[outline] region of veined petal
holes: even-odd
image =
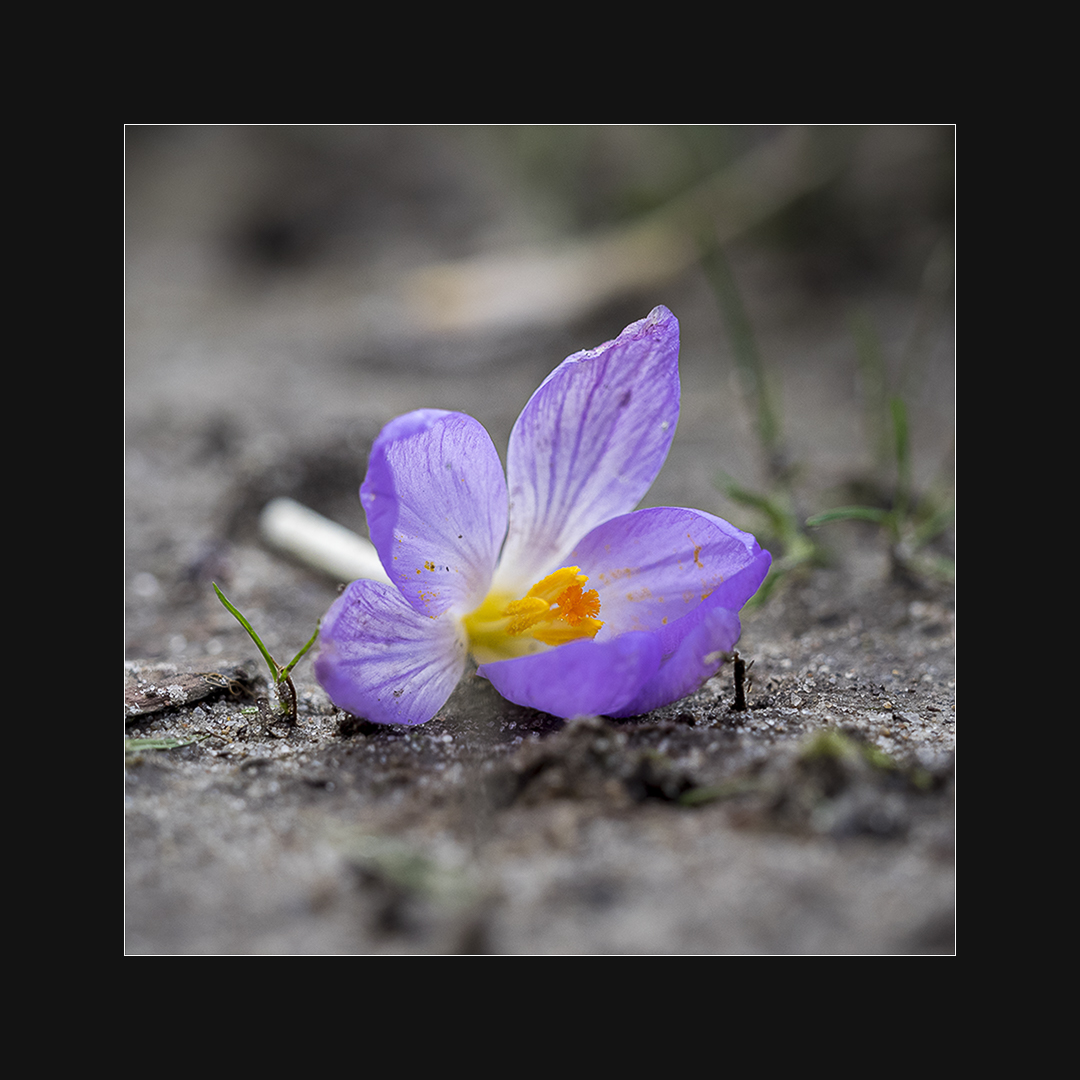
[[[665,656],[674,650],[686,628],[677,629],[677,623],[709,597],[713,603],[737,612],[759,587],[772,560],[753,537],[717,517],[692,509],[661,507],[641,510],[609,520],[591,531],[574,548],[568,558],[588,576],[590,587],[598,589],[603,628],[598,635],[598,641],[630,631],[659,631]]]
[[[679,416],[678,322],[667,308],[660,306],[645,318],[628,326],[617,339],[569,357],[545,379],[520,414],[510,436],[507,465],[511,508],[510,527],[498,574],[498,584],[515,593],[565,561],[563,557],[580,537],[605,520],[632,510],[647,492],[666,458]]]
[[[431,719],[446,701],[465,671],[466,643],[459,621],[448,615],[438,619],[417,613],[394,587],[368,580],[354,581],[333,604],[321,624],[314,671],[334,705],[371,722],[416,725]]]
[[[478,673],[491,681],[500,695],[512,702],[564,718],[580,715],[611,715],[636,697],[657,673],[661,657],[659,640],[656,634],[629,633],[604,643],[588,640],[577,640],[542,653],[480,665]]]
[[[439,615],[452,609],[465,612],[477,606],[486,595],[506,530],[508,510],[506,484],[499,456],[482,424],[464,414],[431,409],[411,412],[387,424],[374,443],[360,497],[367,516],[370,534],[386,573],[412,607],[423,615]]]
[[[616,718],[639,715],[678,700],[696,691],[719,670],[727,655],[737,642],[741,631],[740,620],[734,611],[721,607],[702,605],[681,621],[683,633],[675,651],[664,659],[655,675],[643,686],[635,697],[608,714]]]
[[[642,714],[691,694],[716,673],[741,634],[738,612],[762,584],[772,560],[751,535],[708,513],[684,508],[652,508],[620,516],[594,529],[574,548],[571,558],[598,588],[604,625],[594,641],[578,641],[528,657],[481,666],[480,670],[506,698],[562,717],[588,712],[620,717]],[[639,662],[632,665],[623,649]]]

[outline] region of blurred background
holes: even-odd
[[[933,549],[939,568],[949,556],[954,394],[953,328],[954,128],[943,126],[774,127],[705,125],[461,126],[132,126],[127,128],[127,566],[129,655],[178,655],[231,633],[209,597],[209,580],[225,583],[295,635],[323,612],[333,583],[279,572],[260,550],[255,523],[268,498],[286,494],[363,533],[357,491],[372,438],[389,418],[419,406],[461,409],[481,419],[503,452],[512,423],[533,389],[567,354],[607,341],[662,302],[681,323],[682,418],[670,459],[646,503],[699,506],[757,531],[786,572],[822,554],[805,518],[845,505],[866,509],[867,527],[889,532],[883,553]]]

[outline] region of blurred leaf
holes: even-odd
[[[837,508],[817,514],[807,519],[806,525],[811,528],[836,521],[859,520],[881,523],[890,518],[892,511],[879,508],[860,506],[850,506]]]
[[[146,751],[171,750],[194,744],[211,737],[207,734],[201,734],[185,738],[163,737],[125,737],[125,756],[132,756]]]

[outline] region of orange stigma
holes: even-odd
[[[563,567],[539,581],[520,599],[510,599],[504,594],[490,594],[481,605],[464,619],[473,655],[481,662],[523,655],[533,650],[535,641],[554,646],[582,638],[593,638],[604,624],[597,617],[601,611],[598,590],[582,588],[589,579],[576,567]]]

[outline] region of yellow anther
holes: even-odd
[[[524,597],[517,599],[491,593],[475,611],[465,617],[464,622],[474,656],[482,662],[523,655],[533,650],[537,641],[549,645],[558,645],[581,638],[593,638],[604,624],[596,617],[601,611],[598,591],[582,588],[589,579],[575,567],[564,567],[547,576],[533,586]]]

